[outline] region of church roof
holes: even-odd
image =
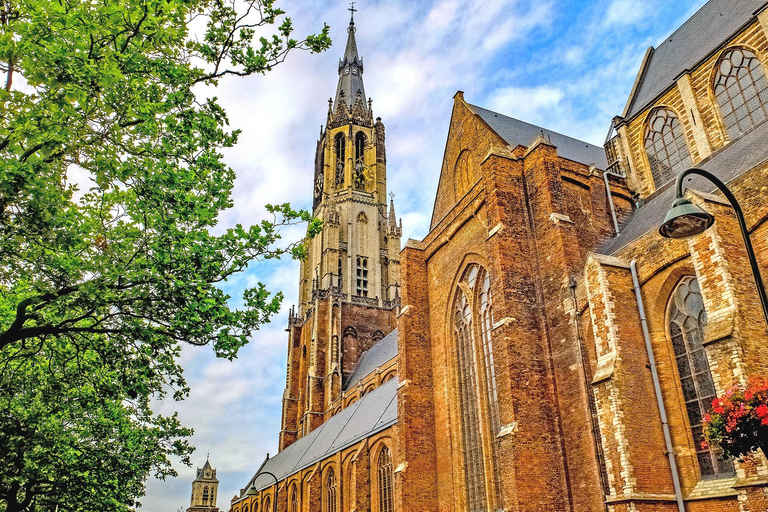
[[[397,329],[396,328],[367,351],[363,353],[357,365],[345,384],[345,390],[351,389],[358,382],[386,363],[390,361],[398,355]]]
[[[557,149],[559,156],[586,165],[595,165],[598,169],[607,169],[607,161],[604,148],[513,118],[492,111],[478,106],[467,103],[470,110],[482,119],[513,148],[519,145],[530,147],[537,138],[543,133]]]
[[[757,166],[768,161],[768,121],[726,146],[702,162],[697,166],[712,173],[726,184]],[[613,254],[650,231],[657,231],[670,207],[675,196],[674,185],[676,181],[672,180],[648,198],[645,205],[633,214],[620,228],[621,235],[605,242],[598,252],[609,255]],[[689,181],[684,186],[709,193],[714,192],[717,188],[705,179],[695,176]]]
[[[641,68],[622,117],[631,118],[650,104],[660,95],[675,84],[676,79],[687,70],[692,70],[738,31],[751,21],[754,14],[767,4],[766,0],[710,0],[663,42],[656,48],[651,48]]]
[[[359,91],[364,106],[366,101],[365,91],[362,78],[363,70],[363,60],[359,57],[355,37],[355,29],[354,19],[351,19],[348,29],[348,37],[343,58],[339,62],[338,70],[339,78],[334,104],[334,108],[337,108],[343,96],[347,106],[351,109],[356,101]]]
[[[369,393],[359,400],[341,411],[307,435],[289,446],[265,462],[260,470],[272,473],[281,480],[319,461],[397,423],[397,379],[392,379]],[[258,490],[264,489],[274,484],[274,479],[264,474],[256,474],[246,487],[246,492],[252,485]]]

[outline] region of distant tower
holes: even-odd
[[[216,469],[212,468],[207,458],[203,468],[198,468],[196,478],[192,484],[192,492],[190,506],[186,512],[218,512],[219,510],[216,506],[217,489],[219,482],[216,477]]]

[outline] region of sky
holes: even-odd
[[[604,142],[612,117],[621,114],[647,46],[656,46],[704,4],[704,0],[437,0],[359,0],[356,4],[357,45],[365,66],[363,77],[367,95],[373,99],[374,116],[381,116],[386,127],[388,189],[395,194],[395,207],[403,222],[403,244],[409,238],[420,239],[427,235],[455,92],[462,89],[468,102],[599,145]],[[179,477],[165,481],[150,479],[140,512],[172,512],[189,507],[191,483],[208,454],[220,480],[218,506],[226,511],[232,498],[244,486],[268,454],[276,454],[287,351],[287,313],[298,297],[298,261],[258,262],[224,285],[236,307],[243,289],[259,282],[285,294],[281,313],[254,335],[235,361],[216,359],[209,347],[187,347],[180,357],[192,393],[183,403],[167,399],[156,404],[156,411],[167,414],[177,411],[183,423],[195,430],[191,443],[197,447],[191,468],[175,462]],[[217,90],[199,94],[215,94],[228,113],[231,127],[242,130],[239,144],[225,153],[226,161],[238,174],[233,195],[234,207],[221,214],[219,227],[255,224],[265,217],[264,205],[290,202],[295,208],[311,208],[315,145],[327,112],[328,98],[335,95],[338,61],[344,50],[349,13],[346,1],[284,0],[278,3],[292,19],[297,35],[317,32],[325,21],[331,26],[332,48],[321,54],[295,52],[268,74],[222,80]],[[288,229],[284,234],[287,241],[300,239],[302,232]]]

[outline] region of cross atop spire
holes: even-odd
[[[351,2],[350,3],[350,8],[348,9],[351,13],[351,16],[350,25],[353,25],[354,23],[354,13],[358,11],[354,7],[357,2],[353,1]]]

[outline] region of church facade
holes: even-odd
[[[691,165],[705,169],[725,181],[742,204],[763,275],[768,269],[768,4],[763,0],[710,0],[660,46],[648,50],[623,113],[613,119],[603,148],[474,105],[456,93],[429,235],[421,240],[408,240],[400,252],[401,227],[387,199],[384,127],[365,95],[353,21],[339,69],[339,85],[316,149],[314,213],[325,225],[302,266],[299,307],[290,314],[288,365],[278,454],[265,460],[231,503],[230,512],[289,512],[500,511],[768,511],[768,462],[762,452],[736,461],[701,443],[701,424],[713,398],[732,385],[768,372],[768,332],[733,210],[707,181],[687,181],[686,197],[716,217],[714,227],[688,240],[664,240],[657,231],[674,198],[674,178]]]

